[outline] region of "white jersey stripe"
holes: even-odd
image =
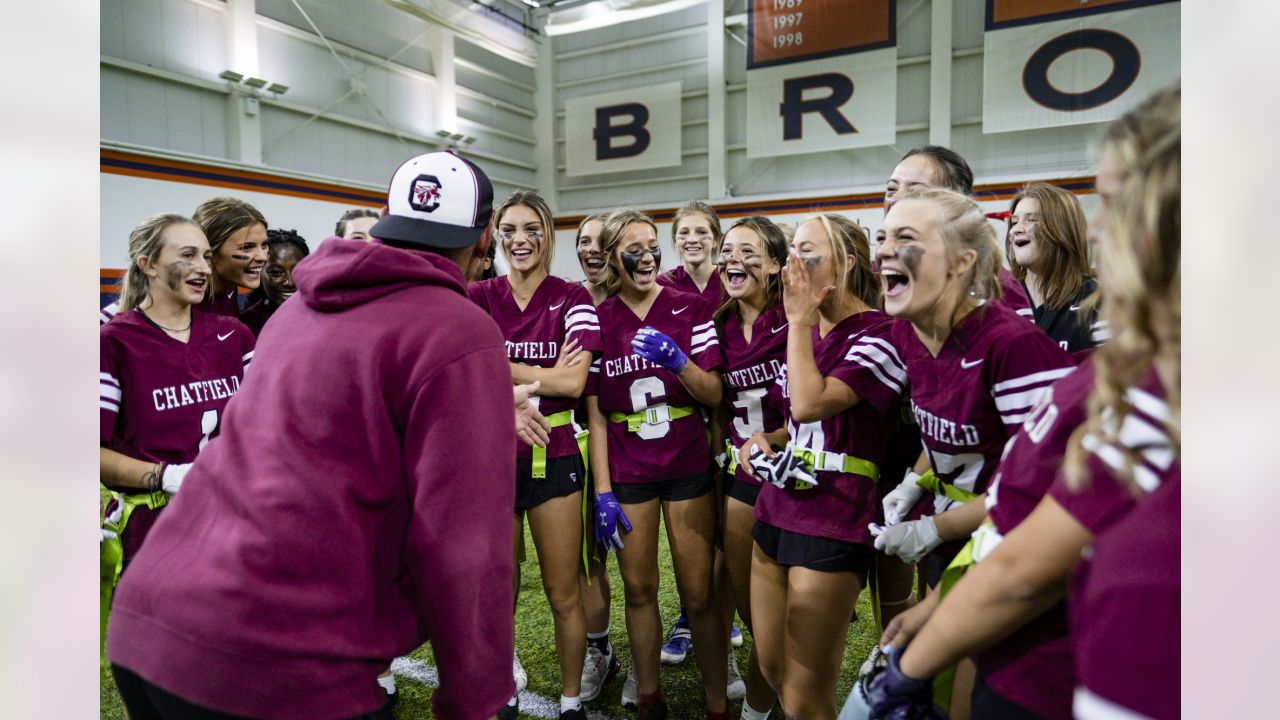
[[[566,327],[566,335],[571,335],[576,332],[591,331],[589,330],[600,331],[600,326],[597,324],[583,322],[573,324]]]
[[[696,345],[705,341],[710,338],[718,339],[715,331],[713,327],[712,329],[700,333],[695,332],[691,339],[691,344]]]
[[[718,341],[712,340],[694,347],[691,351],[689,355],[697,355],[708,351],[712,348],[718,346]]]
[[[104,399],[100,399],[100,408],[114,413],[118,413],[119,407],[117,404]]]
[[[908,378],[905,369],[899,364],[895,364],[892,358],[875,345],[861,343],[851,347],[845,360],[855,360],[858,355],[875,364],[886,374],[892,377],[898,390],[907,383]]]
[[[853,348],[846,357],[846,360],[852,361],[867,368],[885,385],[898,394],[902,394],[903,386],[901,382],[891,377],[886,376],[885,372],[886,368],[879,363],[867,357],[864,352],[860,352],[858,348]]]
[[[100,382],[109,383],[119,387],[119,381],[113,376],[107,373],[100,372]]]
[[[598,322],[598,317],[594,310],[578,310],[574,309],[567,313],[565,319],[566,326],[579,321],[583,321],[595,323]]]
[[[1152,720],[1146,716],[1133,711],[1093,693],[1085,687],[1081,686],[1076,688],[1073,699],[1073,714],[1076,720]]]
[[[122,392],[120,388],[106,383],[100,383],[100,397],[104,399],[109,399],[119,402],[122,397]]]
[[[1007,392],[1014,389],[1036,384],[1050,383],[1059,379],[1074,371],[1074,366],[1043,371],[1003,381],[995,384],[992,388],[993,394]]]
[[[710,321],[693,327],[692,330],[693,334],[697,335],[696,334],[710,330],[714,331],[714,321]]]
[[[994,400],[998,410],[1004,413],[1020,409],[1029,409],[1041,402],[1044,396],[1050,390],[1049,386],[1044,386],[1033,389],[1005,394],[995,394]]]
[[[1137,388],[1129,388],[1126,392],[1126,398],[1139,410],[1159,422],[1167,424],[1173,422],[1173,415],[1167,403],[1163,400],[1147,392]]]
[[[881,338],[865,336],[860,341],[875,345],[879,347],[891,358],[893,363],[905,372],[905,365],[901,359],[895,347],[889,342]]]

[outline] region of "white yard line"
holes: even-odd
[[[439,687],[439,677],[437,669],[425,661],[404,657],[394,659],[391,669],[397,676],[410,679],[430,687]],[[550,699],[527,690],[519,693],[519,712],[524,715],[551,720],[558,720],[560,713],[559,698]],[[619,720],[612,716],[588,709],[587,716],[589,720]]]

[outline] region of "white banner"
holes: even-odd
[[[1002,27],[988,14],[984,45],[983,133],[992,133],[1107,121],[1117,118],[1153,92],[1180,78],[1180,3],[1170,2],[1041,21],[1041,17],[1061,18],[1065,13],[1047,11],[1039,18],[1034,10]],[[1138,3],[1116,3],[1122,7]]]
[[[565,145],[566,173],[569,177],[675,166],[681,165],[681,83],[677,81],[662,84],[569,99],[565,101]]]
[[[879,49],[747,71],[747,157],[754,158],[799,154],[894,144],[896,137],[897,47]]]

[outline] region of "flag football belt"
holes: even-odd
[[[113,521],[103,519],[102,528],[113,533],[113,537],[103,537],[100,544],[100,647],[104,642],[112,596],[123,567],[123,550],[122,539],[125,528],[132,513],[138,506],[144,506],[157,511],[169,502],[169,496],[162,492],[132,494],[112,493],[113,497],[121,507],[119,520]]]
[[[581,456],[584,469],[581,514],[583,530],[582,555],[584,569],[589,579],[589,554],[586,534],[591,528],[587,525],[588,514],[586,484],[590,482],[588,442],[589,434],[586,429],[579,429],[574,422],[573,410],[569,409],[545,416],[548,426],[552,429],[571,425],[575,425],[575,439]],[[547,477],[546,459],[546,448],[536,446],[532,446],[531,478],[538,481]],[[523,537],[522,536],[519,560],[523,561],[524,557]]]
[[[979,495],[959,488],[954,485],[940,480],[931,468],[915,480],[917,485],[930,491],[936,495],[944,496],[953,501],[960,503],[966,503]]]
[[[639,412],[632,413],[610,412],[608,416],[608,421],[617,423],[626,422],[628,432],[638,432],[644,424],[654,425],[687,417],[698,413],[697,408],[685,406],[670,406],[664,403],[651,407]]]
[[[985,558],[1004,538],[990,521],[985,521],[972,535],[968,541],[943,572],[938,585],[938,592],[943,600],[969,567]],[[949,711],[955,674],[954,664],[941,672],[934,678],[933,693],[934,704],[945,711]]]
[[[736,475],[736,470],[738,466],[738,452],[730,440],[725,440],[725,454],[726,458],[725,469],[728,475],[732,477]]]
[[[876,464],[867,460],[846,454],[823,451],[815,452],[808,449],[793,446],[793,454],[803,460],[809,470],[814,472],[825,471],[866,476],[874,481],[879,478],[879,469]]]

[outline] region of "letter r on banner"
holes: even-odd
[[[783,84],[784,99],[780,106],[780,113],[783,118],[783,140],[795,140],[803,137],[803,122],[805,114],[818,113],[837,135],[856,134],[857,130],[841,112],[840,108],[852,98],[854,91],[854,83],[848,76],[838,73],[820,74],[786,79]],[[804,99],[805,91],[824,89],[828,92],[824,97]]]
[[[595,141],[596,161],[633,157],[641,154],[649,147],[651,136],[646,127],[649,119],[649,109],[641,103],[626,103],[596,108],[593,135]],[[629,137],[633,140],[629,144],[614,146],[613,139],[622,137]],[[629,118],[627,122],[615,125],[613,120],[624,117]]]

